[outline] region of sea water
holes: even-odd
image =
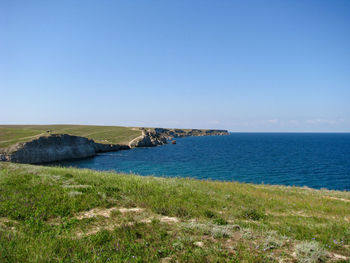
[[[232,133],[227,136],[213,136],[176,138],[177,143],[155,147],[139,148],[115,152],[102,153],[95,157],[83,160],[60,162],[59,165],[100,170],[111,170],[119,172],[170,177],[189,177],[201,179],[287,185],[303,186],[341,190],[350,190],[350,133]]]

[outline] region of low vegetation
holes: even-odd
[[[7,163],[0,163],[0,262],[262,262],[350,262],[350,192],[315,190],[306,188],[245,184],[230,182],[204,181],[182,178],[158,178],[69,168],[49,167]]]
[[[86,137],[100,143],[117,144],[126,144],[133,139],[141,135],[141,131],[137,128],[113,126],[99,126],[77,125],[0,125],[0,149],[5,148],[20,142],[27,142],[39,137],[51,134],[65,134]]]

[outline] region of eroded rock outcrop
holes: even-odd
[[[192,136],[212,136],[223,135],[227,135],[229,134],[227,130],[218,130],[198,129],[170,129],[158,128],[153,129],[158,133],[162,134],[162,136],[169,138],[185,137]]]
[[[142,135],[136,138],[129,143],[129,147],[131,148],[138,147],[150,147],[154,146],[163,145],[167,143],[167,138],[162,135],[163,134],[151,129],[146,130],[144,129],[142,129]]]
[[[95,143],[94,141],[84,137],[68,135],[69,134],[52,134],[52,135],[40,137],[29,142],[16,144],[0,155],[0,159],[3,161],[9,161],[14,162],[35,164],[38,163],[45,163],[57,161],[86,158],[94,156],[99,152],[115,151],[129,148],[128,146],[122,145],[105,144]]]
[[[127,145],[111,144],[94,143],[95,152],[97,153],[113,151],[125,150],[131,148]]]

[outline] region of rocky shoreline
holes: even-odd
[[[130,149],[136,147],[151,147],[166,144],[169,139],[181,137],[194,136],[228,135],[228,131],[224,130],[203,130],[195,129],[189,130],[175,129],[153,128],[148,129],[142,128],[142,135],[130,141],[128,145],[112,144],[106,144],[98,143],[90,139],[84,137],[65,134],[51,134],[37,138],[31,141],[24,143],[19,143],[10,147],[4,152],[0,154],[0,161],[6,161],[20,163],[38,164],[43,163],[47,163],[66,160],[80,159],[85,158],[92,157],[101,152],[106,152],[124,150]]]

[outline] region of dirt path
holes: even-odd
[[[337,200],[345,202],[350,202],[350,200],[342,198],[333,197],[329,196],[324,196],[324,198],[335,200]]]

